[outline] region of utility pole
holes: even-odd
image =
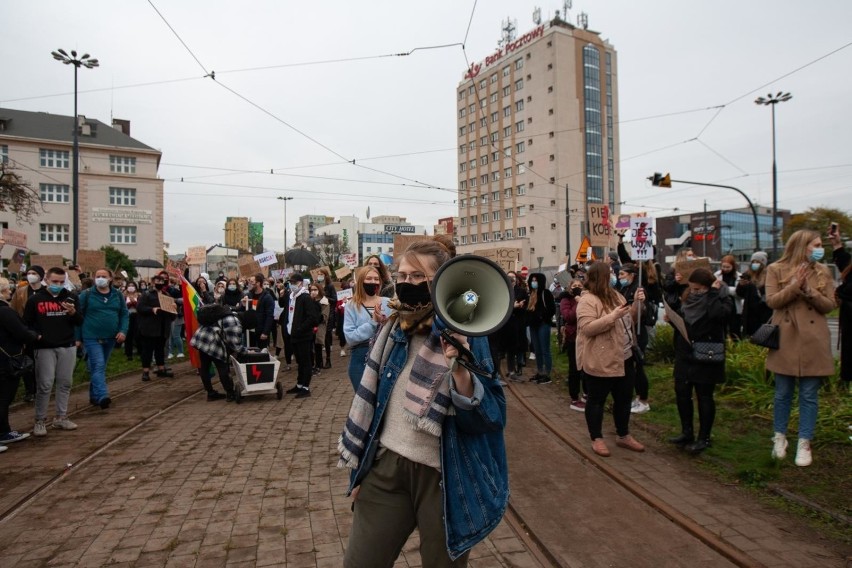
[[[708,232],[707,221],[707,203],[704,199],[703,218],[703,228],[702,233],[703,251],[702,256],[706,258],[707,256],[707,236]]]

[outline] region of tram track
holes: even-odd
[[[509,384],[507,390],[511,393],[522,408],[541,426],[563,445],[622,489],[649,507],[656,513],[686,533],[699,541],[705,546],[738,567],[763,568],[764,564],[667,503],[635,481],[625,475],[592,452],[587,446],[570,437],[551,420],[539,411],[526,397],[517,386]],[[559,555],[550,550],[545,537],[537,534],[532,522],[527,522],[518,508],[510,503],[507,519],[520,538],[531,548],[536,559],[544,566],[552,566],[562,568],[568,565],[559,561]]]

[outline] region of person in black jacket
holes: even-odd
[[[329,271],[325,268],[322,268],[316,282],[323,287],[323,294],[329,303],[329,314],[324,341],[325,357],[325,363],[323,367],[326,369],[331,368],[331,361],[330,354],[332,347],[332,334],[337,326],[337,312],[336,308],[337,302],[337,291],[333,282]]]
[[[841,272],[840,282],[835,292],[839,306],[840,360],[840,378],[848,384],[852,379],[852,255],[844,248],[839,229],[828,235],[828,239],[832,246],[834,263]]]
[[[10,281],[4,278],[0,278],[0,452],[6,451],[6,444],[26,439],[30,435],[12,429],[9,423],[9,408],[16,394],[21,376],[12,373],[10,366],[9,358],[24,352],[25,345],[33,345],[38,337],[36,333],[26,327],[23,320],[9,304],[12,296],[12,291]]]
[[[516,272],[508,271],[507,276],[514,289],[514,304],[511,316],[499,333],[503,335],[502,345],[506,354],[507,366],[507,379],[517,382],[523,382],[522,375],[527,347],[526,326],[526,309],[529,295],[522,285]]]
[[[152,279],[152,286],[138,298],[137,313],[140,357],[143,369],[142,381],[150,381],[150,369],[152,357],[155,361],[157,366],[156,376],[161,377],[173,377],[173,373],[165,368],[165,344],[170,332],[171,323],[177,315],[161,310],[159,294],[167,291],[168,286],[167,277],[162,274],[155,275]]]
[[[320,324],[320,314],[317,305],[311,298],[300,274],[296,273],[290,277],[290,296],[287,308],[287,329],[295,355],[298,367],[297,384],[292,388],[286,391],[289,394],[296,394],[297,399],[312,396],[309,388],[312,375],[312,362],[314,334],[314,328]]]
[[[552,362],[550,342],[551,330],[551,324],[556,311],[556,307],[554,297],[547,287],[546,277],[541,273],[531,273],[528,278],[530,290],[530,297],[527,306],[527,323],[530,329],[530,335],[536,357],[537,374],[530,380],[540,384],[548,384],[552,382],[550,375],[552,368]]]
[[[233,309],[238,307],[242,298],[242,292],[237,280],[232,278],[227,281],[226,288],[224,294],[219,298],[219,302],[223,305],[231,307]]]
[[[56,395],[55,399],[56,417],[52,427],[63,430],[74,430],[78,426],[67,418],[67,410],[76,359],[77,343],[75,336],[75,327],[82,324],[82,315],[77,311],[78,305],[76,298],[64,287],[66,276],[65,269],[52,266],[45,275],[46,285],[28,299],[24,311],[24,322],[39,335],[35,348],[35,360],[37,389],[35,404],[35,424],[33,432],[35,436],[45,436],[47,432],[45,424],[51,392],[56,383]]]
[[[257,313],[257,323],[253,331],[249,332],[249,347],[256,347],[261,349],[268,348],[271,334],[272,328],[275,323],[274,318],[274,307],[276,301],[271,291],[265,287],[266,279],[262,273],[258,273],[248,280],[249,286],[249,292],[247,296],[251,303],[253,308]]]
[[[692,453],[699,453],[711,445],[711,432],[715,417],[715,404],[714,395],[715,385],[725,381],[725,362],[715,363],[697,362],[693,356],[693,342],[724,343],[726,336],[726,326],[734,307],[732,298],[728,294],[727,288],[708,269],[700,268],[693,271],[688,278],[688,289],[677,306],[672,306],[683,318],[688,340],[675,328],[675,358],[674,373],[676,402],[681,424],[681,434],[668,440]],[[697,399],[699,422],[699,432],[696,440],[693,427],[693,390]]]

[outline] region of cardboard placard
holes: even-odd
[[[408,235],[394,234],[394,246],[393,257],[399,258],[401,254],[405,252],[410,245],[415,242],[427,240],[432,240],[432,237],[427,235]]]
[[[712,271],[709,259],[707,258],[697,258],[691,261],[686,260],[675,263],[675,272],[681,274],[683,284],[685,284],[692,272],[698,268],[704,268]]]
[[[654,229],[653,218],[647,217],[633,217],[630,223],[630,230],[631,258],[635,261],[642,261],[653,260],[653,244],[655,241],[655,233]]]
[[[612,234],[610,222],[610,213],[608,205],[598,204],[588,204],[589,235],[589,240],[592,246],[608,247],[610,243],[610,239]]]
[[[358,266],[358,253],[346,253],[340,255],[340,260],[347,268],[353,269]]]
[[[240,276],[248,278],[253,276],[261,271],[261,265],[254,259],[252,255],[241,255],[238,259],[238,264]]]
[[[9,229],[2,229],[2,239],[4,243],[17,248],[27,248],[27,237],[26,233]]]
[[[254,256],[253,259],[257,261],[260,267],[265,267],[277,264],[277,257],[274,251],[267,251]]]
[[[186,266],[185,262],[180,262],[168,260],[165,269],[168,274],[177,278],[180,279]]]
[[[497,264],[506,272],[512,271],[516,269],[516,263],[520,260],[521,248],[493,248],[491,249],[484,249],[476,250],[473,254],[486,258],[493,261]]]
[[[65,264],[62,255],[31,255],[30,260],[30,267],[35,266],[41,266],[47,272],[50,268],[57,267],[64,268]]]
[[[631,215],[619,215],[615,227],[617,229],[629,229],[630,225]]]
[[[170,296],[160,293],[158,293],[160,308],[163,312],[171,313],[177,315],[177,306],[174,298]]]
[[[96,250],[89,250],[77,249],[77,263],[81,270],[81,272],[92,274],[99,269],[106,268],[106,260],[104,251]]]
[[[334,272],[335,276],[338,280],[342,280],[346,278],[353,273],[349,266],[345,266],[338,269]]]
[[[26,249],[17,249],[14,253],[10,258],[8,263],[7,268],[10,273],[17,273],[20,269],[25,257],[26,253]]]
[[[188,265],[201,265],[206,263],[206,246],[194,246],[188,248],[185,261]]]

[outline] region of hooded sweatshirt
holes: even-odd
[[[70,316],[63,306],[63,302],[70,302],[78,306],[76,299],[64,287],[55,298],[44,286],[30,297],[25,307],[24,314],[24,321],[32,329],[43,337],[35,344],[35,349],[44,348],[70,347],[75,345],[75,327],[82,324],[83,319],[78,307],[74,315]]]

